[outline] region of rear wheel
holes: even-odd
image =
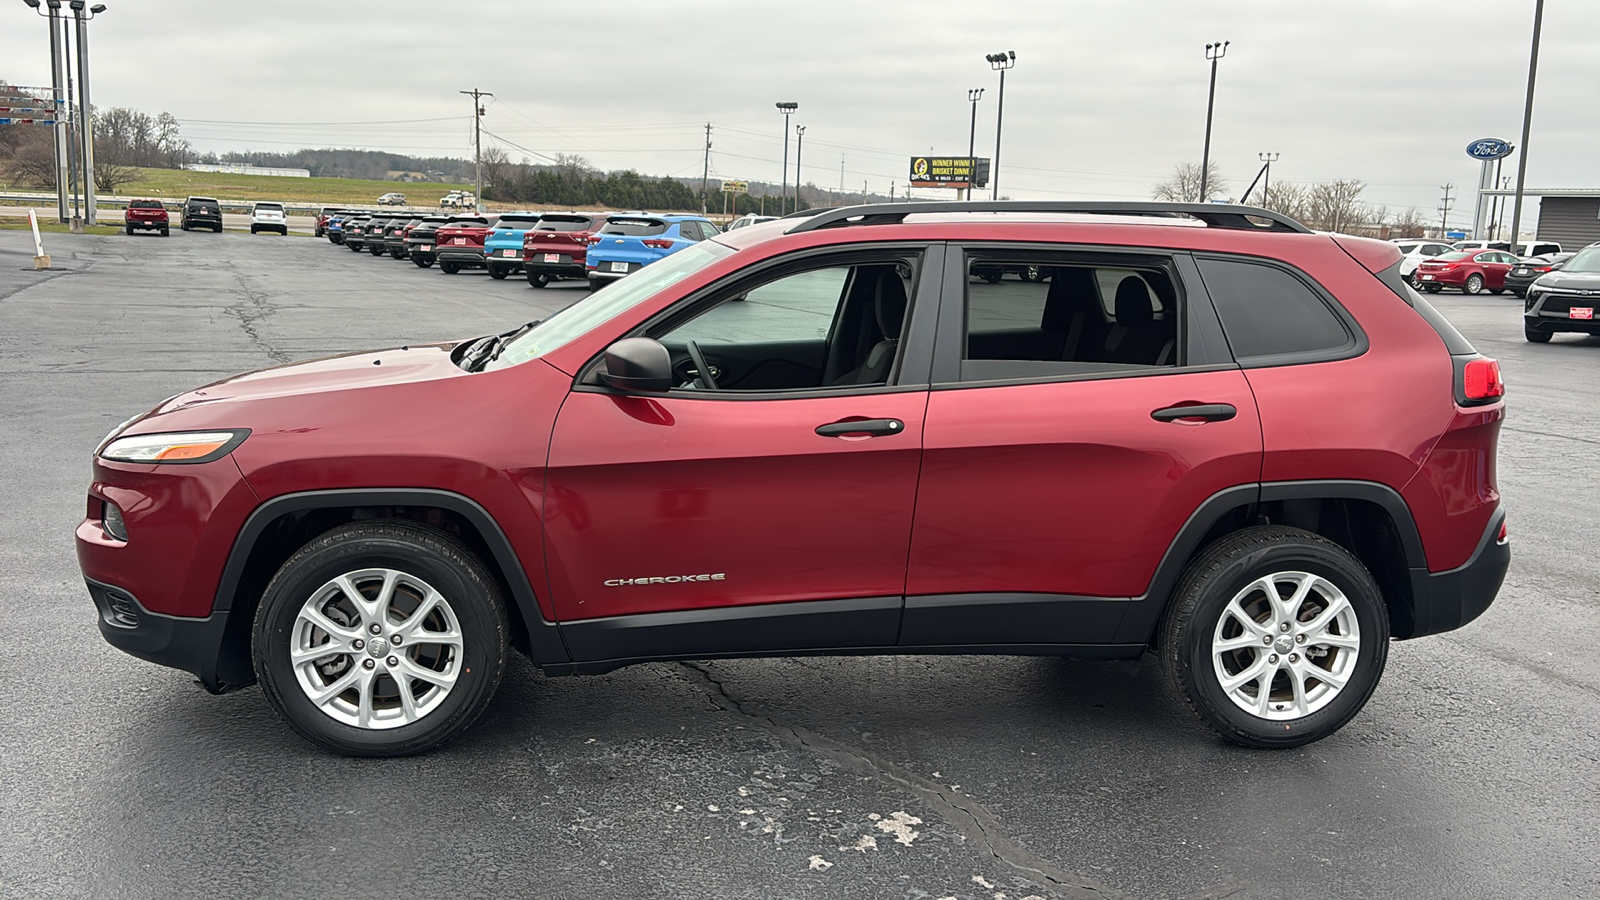
[[[1497,295],[1501,294],[1505,292],[1505,288],[1498,288],[1496,289],[1490,289],[1490,293]]]
[[[125,225],[125,233],[131,236],[134,232],[135,228],[131,225]]]
[[[461,264],[453,262],[446,262],[440,261],[439,266],[443,274],[452,275],[457,274],[461,269]]]
[[[223,225],[219,223],[213,227],[214,232],[219,234],[223,232]]]
[[[1425,292],[1437,294],[1443,290],[1441,285],[1429,283],[1424,285]]]
[[[1484,280],[1481,275],[1474,273],[1467,278],[1464,284],[1463,289],[1464,293],[1471,295],[1476,295],[1481,293],[1484,289]]]
[[[530,271],[525,272],[527,279],[531,287],[543,289],[549,284],[550,278],[546,273]]]
[[[433,265],[433,260],[420,257],[413,257],[413,261],[418,267],[426,269]]]
[[[253,235],[257,234],[259,230],[255,224],[250,227],[250,233]]]
[[[380,520],[345,525],[319,537],[293,555],[279,570],[265,590],[254,621],[252,651],[255,670],[270,704],[298,734],[329,750],[355,756],[400,756],[423,752],[458,734],[475,720],[492,699],[504,668],[508,634],[507,615],[494,578],[465,545],[445,535],[404,521]]]
[[[1390,625],[1381,592],[1363,564],[1337,544],[1311,532],[1281,525],[1240,530],[1216,541],[1187,567],[1171,599],[1162,628],[1160,655],[1170,682],[1201,720],[1226,740],[1252,747],[1277,748],[1300,746],[1334,733],[1358,713],[1375,689],[1387,659]]]
[[[496,280],[505,280],[509,274],[509,270],[501,266],[496,266],[491,264],[487,267],[490,277]]]
[[[1525,338],[1528,342],[1541,343],[1547,343],[1551,341],[1553,333],[1548,331],[1538,330],[1529,326],[1525,325],[1524,330]]]

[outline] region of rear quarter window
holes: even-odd
[[[1271,365],[1345,358],[1359,349],[1361,343],[1346,316],[1335,310],[1319,291],[1285,269],[1261,263],[1200,257],[1196,261],[1235,358],[1243,365]]]

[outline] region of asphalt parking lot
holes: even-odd
[[[1524,343],[1516,298],[1443,294],[1430,297],[1484,353],[1500,359],[1511,392],[1498,478],[1509,510],[1514,562],[1498,601],[1480,620],[1455,633],[1394,645],[1382,684],[1363,713],[1335,736],[1299,751],[1251,752],[1215,740],[1168,693],[1156,664],[1094,664],[1030,658],[829,658],[645,665],[587,678],[546,678],[524,660],[513,665],[489,713],[461,739],[430,756],[358,761],[324,754],[281,725],[255,687],[212,698],[187,676],[128,657],[103,643],[72,552],[94,445],[116,423],[178,391],[245,370],[334,352],[499,332],[584,296],[579,281],[542,290],[472,272],[454,276],[309,240],[173,231],[171,237],[46,235],[56,271],[31,272],[32,236],[0,231],[0,442],[6,461],[0,515],[0,612],[9,635],[0,675],[0,897],[411,896],[982,898],[1581,897],[1600,893],[1600,566],[1595,565],[1600,339],[1559,334],[1548,346]]]

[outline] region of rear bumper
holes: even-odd
[[[1418,637],[1457,629],[1476,619],[1492,604],[1504,580],[1511,558],[1509,542],[1498,539],[1505,520],[1504,511],[1497,511],[1473,553],[1465,563],[1455,569],[1434,573],[1421,569],[1411,569],[1413,620],[1408,629],[1397,622],[1397,637]]]
[[[129,591],[86,578],[89,594],[97,610],[101,635],[109,644],[135,657],[194,674],[209,693],[220,693],[255,682],[254,672],[248,660],[222,659],[221,653],[229,621],[229,611],[217,611],[202,619],[169,616],[150,612]]]
[[[480,248],[462,247],[435,247],[435,256],[439,261],[458,263],[470,267],[474,266],[481,267],[485,265],[485,260],[483,252]]]
[[[1416,271],[1416,277],[1422,284],[1436,284],[1449,287],[1463,287],[1467,275],[1447,272],[1443,273],[1433,273]]]

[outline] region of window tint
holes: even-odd
[[[662,234],[668,229],[668,224],[662,220],[650,219],[627,219],[617,218],[608,220],[599,233],[606,234],[641,236],[646,236]]]
[[[683,221],[678,223],[680,235],[687,240],[696,241],[703,240],[703,235],[701,234],[698,222],[690,221]]]
[[[1428,244],[1423,247],[1423,252],[1429,256],[1438,256],[1450,252],[1450,248],[1444,245],[1438,244]]]
[[[720,233],[719,229],[714,223],[707,221],[700,221],[699,225],[705,237],[710,238]]]
[[[586,216],[558,215],[545,215],[540,218],[533,230],[540,231],[570,232],[590,230],[592,219]]]
[[[538,222],[540,217],[536,215],[503,215],[496,224],[496,229],[511,230],[526,229]]]
[[[160,201],[152,200],[135,200],[129,202],[129,208],[142,209],[159,209],[164,207]]]
[[[1201,258],[1197,262],[1234,354],[1240,361],[1290,354],[1337,350],[1354,346],[1353,337],[1333,310],[1300,279],[1279,268],[1251,263]]]
[[[1409,254],[1416,250],[1418,245],[1414,244],[1399,244],[1398,247],[1402,254]]]
[[[1118,265],[1097,266],[1076,261],[1071,264],[975,259],[968,262],[965,350],[962,380],[983,380],[1085,374],[1178,365],[1178,308],[1170,276],[1162,268],[1133,269]]]

